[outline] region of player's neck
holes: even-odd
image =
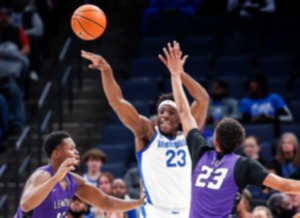
[[[62,163],[57,163],[53,161],[49,161],[51,162],[49,163],[52,168],[54,173],[56,173],[61,164]]]

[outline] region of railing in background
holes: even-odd
[[[15,181],[16,185],[15,190],[15,205],[18,205],[19,200],[20,196],[20,190],[21,176],[26,169],[26,177],[30,176],[31,170],[31,143],[27,142],[26,144],[26,139],[31,138],[29,137],[30,133],[30,129],[31,130],[30,126],[26,126],[20,136],[15,145]],[[26,149],[26,155],[24,159],[20,164],[20,153],[23,146],[26,146],[25,151]]]
[[[45,118],[43,113],[46,108],[46,105],[50,106],[47,108],[51,108],[52,106],[52,99],[53,98],[49,99],[50,95],[50,91],[51,92],[53,88],[52,82],[48,81],[45,86],[43,91],[38,101],[38,107],[37,124],[38,132],[37,130],[38,138],[37,146],[38,148],[38,165],[41,165],[42,161],[42,136],[40,131],[40,127],[42,126],[43,121]]]
[[[0,196],[0,214],[2,214],[5,216],[3,217],[8,217],[8,183],[6,175],[7,168],[7,164],[3,164],[0,168],[0,178],[4,185],[3,188],[2,194]]]
[[[62,130],[63,128],[63,103],[65,95],[65,88],[67,85],[68,93],[68,111],[71,112],[72,112],[73,108],[73,73],[72,66],[70,65],[68,65],[65,70],[59,83],[58,100],[59,100],[58,113],[58,118],[59,130]]]
[[[43,138],[42,138],[45,133],[47,133],[46,130],[47,126],[48,128],[48,132],[51,132],[52,130],[53,118],[52,120],[53,116],[52,110],[48,110],[41,123],[38,128],[38,165],[40,166],[42,163],[42,152]]]

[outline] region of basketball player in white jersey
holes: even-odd
[[[175,103],[172,94],[162,95],[158,101],[157,108],[157,125],[154,129],[149,119],[143,116],[138,114],[137,110],[127,101],[123,97],[122,92],[119,86],[116,82],[110,65],[101,56],[88,52],[82,51],[82,57],[88,59],[93,63],[89,65],[89,69],[97,69],[101,71],[102,82],[106,96],[110,105],[123,123],[126,126],[131,130],[135,137],[135,144],[136,154],[144,192],[147,197],[146,205],[141,208],[141,218],[187,218],[189,215],[189,211],[191,195],[191,161],[185,139],[180,129],[180,122]],[[204,88],[188,75],[185,73],[181,75],[183,83],[194,100],[191,109],[194,117],[200,129],[206,119],[207,107],[209,98],[207,93]],[[182,59],[184,64],[187,56]],[[165,60],[161,58],[162,62],[166,64]]]

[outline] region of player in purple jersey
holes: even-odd
[[[184,133],[187,138],[187,142],[192,159],[193,168],[192,183],[192,197],[190,218],[227,218],[236,216],[236,207],[240,200],[242,192],[247,185],[250,184],[259,186],[263,185],[284,192],[289,193],[300,194],[300,182],[295,180],[285,179],[267,171],[262,165],[255,160],[246,157],[242,157],[233,153],[237,147],[241,145],[245,134],[244,129],[238,121],[226,118],[221,121],[217,126],[214,133],[214,138],[215,152],[211,148],[203,138],[191,113],[189,105],[182,86],[181,75],[183,71],[182,53],[178,43],[174,42],[173,46],[168,43],[168,49],[164,49],[165,56],[164,60],[166,63],[171,74],[172,87],[177,108],[183,128]]]
[[[45,151],[49,159],[49,165],[38,168],[30,177],[26,183],[15,218],[39,218],[43,217],[52,218],[64,218],[67,214],[74,195],[87,203],[97,207],[99,207],[106,211],[125,211],[133,209],[143,204],[144,199],[128,201],[121,200],[107,195],[95,187],[86,183],[84,179],[80,176],[71,172],[79,165],[79,154],[76,148],[76,146],[70,135],[66,132],[58,131],[50,134],[46,139],[44,143]]]

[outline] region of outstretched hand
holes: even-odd
[[[184,72],[184,71],[183,67],[188,57],[188,55],[186,55],[182,56],[182,51],[180,50],[180,46],[178,42],[174,41],[172,47],[171,43],[168,43],[168,48],[163,48],[163,50],[165,57],[164,56],[160,54],[158,55],[159,59],[163,62],[170,72],[172,74],[179,74]]]
[[[81,56],[86,59],[91,61],[93,63],[88,66],[91,69],[97,69],[102,71],[102,72],[106,70],[111,70],[111,68],[110,66],[102,56],[89,52],[82,50],[81,52]]]

